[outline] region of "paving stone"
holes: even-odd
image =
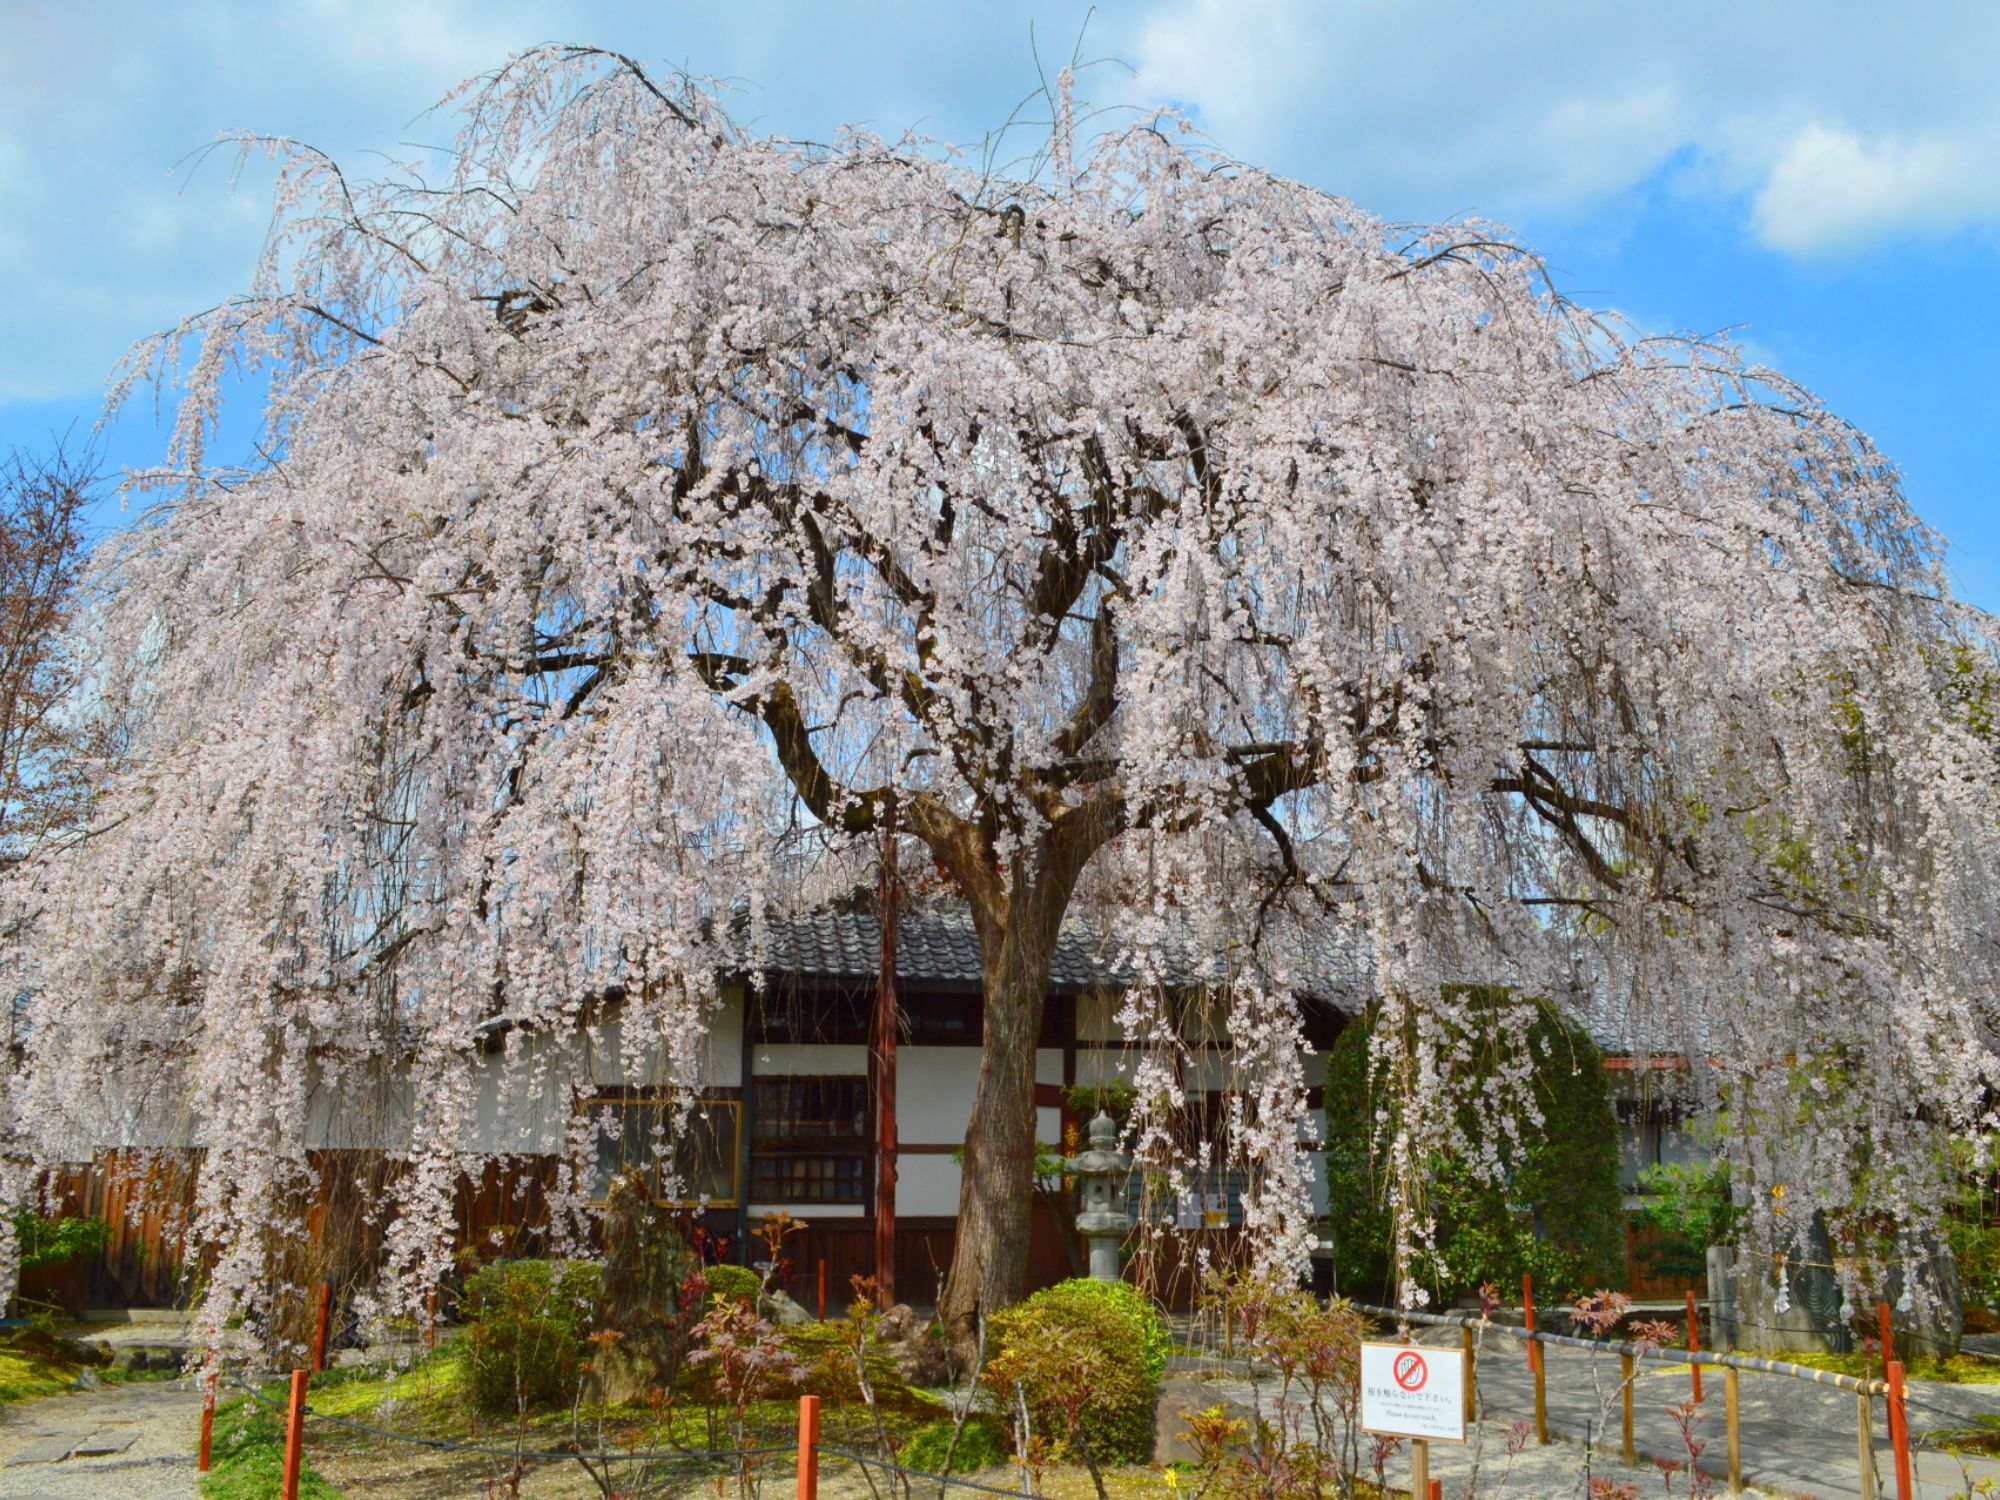
[[[71,1454],[71,1458],[79,1458],[105,1456],[121,1453],[130,1448],[134,1439],[132,1434],[100,1433],[85,1439],[74,1447]]]
[[[61,1462],[69,1457],[76,1439],[71,1436],[42,1439],[9,1456],[6,1461],[7,1467]]]

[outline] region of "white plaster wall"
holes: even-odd
[[[696,1083],[702,1088],[730,1088],[740,1086],[744,999],[740,987],[726,987],[721,992],[719,1008],[711,1016],[707,1033],[699,1049]],[[666,1082],[659,1069],[660,1048],[656,1041],[646,1048],[635,1071],[627,1068],[623,1053],[623,1009],[613,1011],[605,1021],[592,1052],[592,1077],[596,1083],[609,1087],[658,1085]]]
[[[1064,1082],[1063,1073],[1063,1049],[1043,1049],[1037,1050],[1035,1075],[1037,1083],[1059,1085]],[[979,1049],[969,1048],[964,1049],[976,1055]]]
[[[969,1047],[906,1047],[899,1047],[896,1056],[897,1085],[896,1092],[898,1140],[904,1144],[960,1144],[964,1138],[980,1064],[980,1049]],[[1060,1054],[1057,1054],[1057,1074],[1060,1078]]]
[[[961,1176],[961,1167],[949,1155],[899,1155],[897,1167],[897,1211],[899,1215],[915,1217],[952,1217],[958,1213]]]
[[[1060,1144],[1061,1114],[1059,1109],[1048,1107],[1038,1107],[1037,1112],[1037,1141],[1046,1144]]]
[[[536,1078],[527,1056],[518,1055],[511,1061],[503,1054],[480,1054],[475,1064],[477,1096],[469,1150],[485,1154],[512,1153],[552,1154],[561,1151],[569,1113],[567,1090],[551,1078]]]
[[[309,1092],[306,1142],[309,1149],[403,1151],[411,1144],[414,1101],[407,1067],[399,1062],[392,1070],[372,1070],[347,1074],[333,1080],[315,1075]]]

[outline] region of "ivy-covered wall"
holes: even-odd
[[[1454,1094],[1470,1101],[1500,1069],[1512,1048],[1528,1047],[1533,1060],[1529,1084],[1544,1120],[1540,1130],[1524,1125],[1522,1147],[1495,1140],[1503,1169],[1499,1181],[1481,1181],[1466,1160],[1436,1157],[1424,1164],[1425,1184],[1437,1227],[1436,1254],[1420,1256],[1417,1279],[1446,1301],[1490,1279],[1512,1295],[1523,1272],[1534,1274],[1538,1290],[1554,1298],[1623,1283],[1625,1218],[1618,1176],[1617,1128],[1603,1056],[1588,1036],[1544,1001],[1535,1001],[1531,1025],[1498,1031],[1491,1045],[1474,1053],[1480,1060],[1452,1083]],[[1372,1011],[1344,1030],[1328,1054],[1325,1097],[1329,1204],[1340,1287],[1349,1296],[1387,1298],[1391,1293],[1391,1222],[1386,1145],[1398,1127],[1398,1106],[1371,1063],[1369,1039],[1380,1017]],[[1476,1147],[1488,1139],[1478,1115],[1469,1105],[1460,1111],[1460,1126]],[[1506,996],[1495,991],[1485,999],[1497,1009]]]

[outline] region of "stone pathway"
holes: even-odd
[[[1861,1495],[1856,1397],[1849,1391],[1781,1376],[1745,1371],[1739,1378],[1740,1433],[1745,1483],[1772,1494],[1826,1500],[1856,1500]],[[1614,1465],[1619,1437],[1618,1365],[1614,1356],[1600,1356],[1594,1371],[1590,1352],[1549,1347],[1546,1380],[1550,1431],[1566,1441],[1569,1484],[1557,1489],[1510,1486],[1511,1493],[1542,1495],[1575,1491],[1585,1433],[1594,1437],[1593,1472],[1601,1473],[1606,1445]],[[1688,1368],[1644,1362],[1634,1387],[1635,1445],[1642,1457],[1686,1458],[1686,1447],[1667,1411],[1692,1395]],[[1480,1395],[1490,1414],[1508,1423],[1532,1419],[1532,1385],[1522,1344],[1503,1336],[1488,1343],[1479,1374]],[[2000,1387],[1910,1382],[1912,1432],[1973,1426],[1978,1415],[2000,1415]],[[1937,1500],[1966,1494],[1969,1480],[2000,1479],[2000,1460],[1967,1460],[1919,1448],[1915,1475],[1918,1500]],[[1719,1476],[1726,1473],[1723,1379],[1720,1370],[1704,1370],[1704,1400],[1695,1436],[1707,1443],[1700,1466]],[[1879,1496],[1894,1496],[1892,1461],[1880,1398],[1872,1403],[1872,1431]],[[1456,1343],[1456,1330],[1432,1330],[1424,1343]],[[1641,1481],[1641,1494],[1658,1493],[1658,1471],[1648,1470]],[[1433,1472],[1454,1473],[1449,1457],[1439,1463],[1434,1447]]]
[[[104,1386],[0,1408],[0,1500],[193,1500],[197,1495],[195,1461],[201,1405],[200,1393],[175,1383],[147,1382]]]

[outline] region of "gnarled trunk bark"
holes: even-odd
[[[979,1317],[1016,1301],[1024,1294],[1030,1245],[1036,1139],[1035,1070],[1037,1044],[1062,902],[1051,912],[1017,905],[997,944],[982,932],[984,1037],[981,1065],[967,1129],[955,1250],[938,1311],[949,1335],[961,1350],[976,1344]]]

